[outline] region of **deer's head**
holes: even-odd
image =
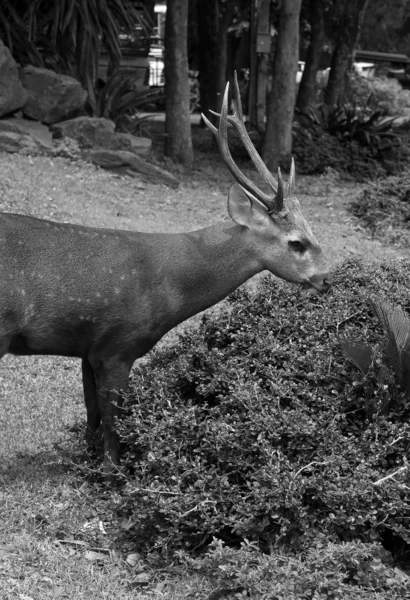
[[[218,130],[203,116],[206,123],[215,135],[223,158],[237,182],[231,188],[228,201],[229,214],[234,221],[245,228],[249,244],[253,247],[256,260],[260,261],[261,269],[267,269],[284,280],[299,284],[313,292],[327,290],[331,284],[331,278],[320,246],[301,211],[299,202],[294,193],[295,179],[295,169],[293,159],[288,182],[284,182],[279,168],[277,182],[257,152],[249,136],[244,124],[238,84],[235,72],[235,109],[233,115],[227,115],[229,83],[227,84],[220,116],[214,112],[220,119]],[[228,147],[227,129],[228,123],[235,126],[256,168],[269,187],[269,192],[262,191],[241,171],[233,160]]]

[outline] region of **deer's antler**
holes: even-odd
[[[279,168],[277,182],[263,161],[252,142],[244,124],[242,107],[236,71],[234,77],[234,111],[233,115],[228,115],[228,104],[229,82],[226,86],[220,114],[213,111],[209,112],[220,118],[218,129],[202,114],[204,121],[214,134],[216,138],[223,158],[229,170],[240,185],[266,207],[269,213],[278,212],[283,208],[284,197],[293,193],[295,173],[294,162],[292,158],[291,171],[289,181],[286,187]],[[273,195],[268,194],[259,189],[239,168],[234,161],[229,150],[227,134],[227,122],[237,129],[241,140],[245,146],[251,159],[261,176],[273,191]]]

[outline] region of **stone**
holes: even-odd
[[[128,133],[116,133],[115,135],[123,140],[124,146],[122,149],[129,149],[125,146],[128,146],[130,150],[136,154],[141,155],[146,155],[150,153],[152,146],[152,140],[149,138],[136,136],[132,134]]]
[[[110,147],[110,143],[114,135],[115,124],[110,119],[83,116],[63,121],[50,127],[52,133],[53,139],[59,139],[67,137],[75,140],[82,149],[87,149],[95,147]],[[117,144],[113,149],[118,149],[121,144]]]
[[[163,183],[172,187],[178,187],[179,183],[178,179],[166,170],[145,161],[132,152],[126,151],[116,151],[97,148],[84,153],[83,158],[88,161],[100,166],[100,167],[132,175],[133,171],[137,172],[153,183]]]
[[[38,154],[39,150],[39,147],[30,135],[24,134],[19,132],[7,131],[0,131],[0,151],[3,151],[11,153],[15,153],[23,151],[25,152]]]
[[[0,40],[0,116],[11,114],[23,107],[28,99],[28,95],[21,83],[19,76],[18,66],[7,47]]]
[[[30,136],[37,146],[38,150],[43,153],[52,154],[54,153],[54,148],[51,134],[48,127],[36,121],[14,117],[10,117],[8,118],[0,119],[0,132],[11,132],[18,133]]]
[[[115,125],[113,121],[105,118],[83,116],[55,124],[50,127],[53,135],[53,139],[59,139],[63,137],[67,137],[75,140],[82,149],[88,149],[97,147],[115,151],[122,150],[133,152],[137,154],[148,154],[151,149],[151,141],[147,138],[139,138],[131,134],[115,132]]]
[[[48,69],[34,67],[30,65],[21,70],[20,76],[22,84],[28,94],[28,98],[23,108],[23,115],[49,125],[71,117],[85,111],[84,110],[85,101],[87,96],[79,81],[67,75],[58,74]]]

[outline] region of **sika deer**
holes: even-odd
[[[330,278],[321,249],[303,215],[294,192],[294,165],[288,183],[284,184],[280,170],[277,183],[257,153],[244,127],[238,87],[235,81],[235,114],[227,116],[228,84],[226,88],[218,130],[208,122],[218,141],[222,156],[237,182],[231,188],[228,199],[228,211],[233,223],[222,223],[188,233],[168,234],[107,230],[53,222],[15,214],[0,214],[0,357],[7,353],[18,355],[60,355],[81,358],[88,429],[94,432],[102,422],[104,434],[104,463],[107,473],[119,460],[118,441],[114,426],[120,390],[126,387],[130,370],[135,360],[148,352],[165,334],[179,323],[218,302],[255,274],[267,269],[280,278],[317,291],[328,290]],[[228,148],[227,122],[236,127],[255,165],[270,187],[270,193],[263,192],[236,167]]]

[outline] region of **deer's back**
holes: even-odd
[[[122,344],[129,352],[130,346],[143,346],[147,337],[154,338],[146,330],[155,327],[154,306],[144,298],[152,287],[152,278],[149,247],[156,241],[149,234],[92,228],[48,221],[20,215],[1,213],[0,218],[0,345],[8,344],[7,351],[19,354],[55,354],[73,356],[85,356],[96,344],[105,345],[108,353],[110,344]]]

